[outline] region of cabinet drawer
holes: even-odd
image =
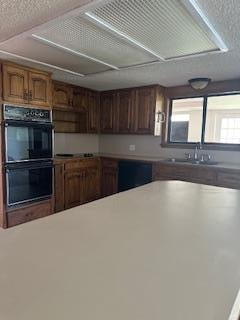
[[[99,165],[100,163],[98,158],[90,158],[92,159],[87,158],[89,159],[85,159],[83,160],[84,164],[84,167],[89,168],[91,168],[95,167],[93,168],[99,167]]]
[[[118,159],[103,158],[101,159],[102,167],[109,167],[117,169],[118,167]]]
[[[51,214],[52,214],[52,202],[50,199],[49,201],[45,201],[39,204],[34,204],[28,207],[19,208],[8,212],[7,217],[8,215],[8,227],[10,227],[27,222],[40,218],[47,216]]]
[[[65,169],[66,171],[70,170],[81,169],[91,167],[97,167],[99,164],[99,159],[97,158],[91,158],[86,159],[87,158],[83,159],[79,159],[74,161],[70,161],[65,163]]]

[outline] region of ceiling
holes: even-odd
[[[164,86],[172,86],[186,84],[188,79],[195,77],[211,77],[214,81],[240,78],[240,44],[239,39],[240,19],[240,6],[238,0],[198,0],[197,5],[221,38],[212,33],[196,11],[189,4],[190,0],[111,0],[76,0],[45,0],[41,1],[16,0],[8,1],[0,0],[0,58],[53,72],[53,78],[59,80],[98,90],[104,90],[145,85],[158,83]]]

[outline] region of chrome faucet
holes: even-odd
[[[196,144],[194,152],[194,156],[193,157],[195,161],[198,161],[199,159],[199,153],[202,148],[202,146],[201,142],[200,142],[196,143]]]

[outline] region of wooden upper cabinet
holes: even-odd
[[[124,91],[120,91],[117,95],[117,113],[118,125],[117,125],[119,134],[120,133],[128,133],[132,132],[134,119],[133,118],[133,111],[134,95],[132,90],[122,90]]]
[[[135,96],[135,100],[134,121],[134,130],[136,133],[145,134],[153,134],[154,132],[154,120],[155,116],[156,98],[156,94],[154,86],[149,88],[142,88],[136,89]]]
[[[51,104],[51,81],[48,75],[40,73],[30,71],[29,74],[29,103],[34,105],[45,106],[50,106]]]
[[[73,90],[73,98],[72,103],[73,107],[82,112],[87,111],[88,107],[88,101],[89,91],[86,89],[78,87],[75,87]]]
[[[64,83],[53,82],[53,107],[61,108],[65,109],[68,108],[72,108],[73,94],[73,90],[71,86]]]
[[[150,134],[159,135],[161,134],[162,122],[165,121],[164,110],[164,93],[163,88],[157,85],[146,87],[108,91],[101,93],[101,106],[100,110],[101,126],[101,133],[117,133],[124,134],[122,133],[137,134]]]
[[[19,104],[28,104],[40,106],[45,107],[50,107],[52,94],[51,87],[51,79],[49,74],[35,70],[31,69],[26,69],[22,67],[9,64],[3,64],[3,100]]]
[[[79,132],[82,133],[86,133],[88,130],[88,90],[78,87],[74,87],[73,90],[73,97],[72,102],[73,110],[78,112],[79,114]]]
[[[53,116],[56,132],[62,132],[95,133],[99,133],[100,119],[100,114],[99,93],[91,90],[75,86],[60,82],[54,81],[53,84],[53,107],[54,109]]]
[[[93,133],[97,133],[99,132],[100,120],[100,113],[99,94],[96,92],[90,92],[89,95],[88,117],[88,132]]]
[[[117,112],[116,103],[116,94],[113,92],[105,92],[107,93],[102,93],[101,98],[101,106],[100,113],[101,119],[100,117],[101,132],[104,133],[114,133],[116,130],[116,110]]]
[[[8,101],[15,103],[24,103],[22,104],[28,103],[28,72],[22,68],[9,65],[3,65],[3,100]]]

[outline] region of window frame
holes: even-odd
[[[170,140],[171,128],[171,120],[173,104],[173,100],[178,100],[199,98],[203,98],[202,122],[201,138],[199,142],[201,142],[203,149],[218,150],[223,150],[240,151],[240,143],[238,144],[223,143],[215,142],[205,142],[205,133],[207,114],[207,102],[209,97],[229,96],[240,95],[240,91],[233,91],[235,92],[216,93],[212,93],[200,95],[189,95],[185,96],[175,97],[174,96],[169,98],[168,110],[168,114],[166,122],[166,141],[161,145],[164,147],[188,148],[195,148],[197,142],[175,142]]]

